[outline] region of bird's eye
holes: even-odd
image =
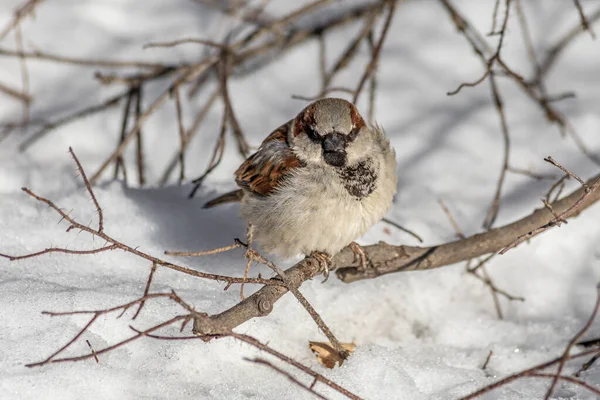
[[[352,141],[354,141],[357,137],[360,130],[360,128],[358,127],[356,128],[354,128],[347,136],[347,140],[351,142]]]
[[[320,142],[324,139],[315,131],[317,130],[313,129],[314,128],[308,125],[306,127],[306,132],[310,140],[314,141],[315,142]]]

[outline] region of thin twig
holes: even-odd
[[[322,375],[321,375],[299,363],[293,359],[280,353],[265,345],[254,338],[249,336],[232,332],[222,336],[230,336],[260,349],[299,369],[312,377],[316,380],[326,385],[347,397],[354,400],[360,400],[361,398],[344,388],[336,384]]]
[[[557,167],[570,176],[577,180],[582,185],[583,193],[579,199],[561,213],[552,212],[554,218],[545,224],[526,233],[521,235],[508,245],[501,250],[499,254],[504,254],[511,249],[528,240],[534,236],[539,234],[555,226],[559,226],[568,218],[577,212],[579,208],[584,202],[586,198],[600,187],[600,178],[597,179],[590,185],[561,165],[555,161],[550,157],[543,159]],[[551,206],[552,210],[555,207]]]
[[[94,349],[89,341],[90,340],[86,340],[86,343],[90,349],[94,358],[97,364],[98,362],[99,364],[99,360],[96,353]]]
[[[0,42],[14,29],[19,26],[23,19],[30,15],[34,14],[36,6],[43,1],[41,0],[27,0],[20,6],[15,10],[13,19],[0,31]]]
[[[23,56],[19,56],[18,58],[21,71],[22,89],[23,93],[29,95],[30,91],[30,83],[29,72],[26,60]],[[21,126],[26,131],[28,127],[30,119],[30,102],[23,102],[23,114]],[[21,25],[17,24],[15,27],[15,40],[17,49],[22,52],[24,47],[22,33]]]
[[[139,85],[135,90],[136,94],[135,111],[135,125],[139,127],[136,132],[136,160],[138,176],[138,182],[139,186],[143,186],[145,182],[144,156],[143,149],[142,134],[141,123],[138,122],[142,113],[141,110],[143,91],[143,86]]]
[[[182,108],[180,95],[179,88],[175,88],[174,93],[176,112],[180,143],[179,158],[180,169],[179,180],[178,179],[179,184],[182,184],[185,178],[185,146],[184,148],[186,138],[185,127],[184,129],[182,114]]]
[[[197,38],[185,38],[167,42],[154,42],[148,43],[143,46],[143,49],[151,48],[166,47],[173,47],[178,46],[182,44],[191,44],[189,43],[208,45],[206,46],[215,47],[221,49],[227,48],[227,45],[216,42],[210,40]]]
[[[298,284],[291,281],[284,271],[282,270],[276,265],[254,250],[248,249],[245,256],[267,266],[277,273],[286,285],[286,287],[297,299],[306,310],[318,326],[323,332],[335,349],[344,359],[350,355],[343,347],[318,313],[301,293],[298,289]]]
[[[52,253],[60,253],[78,255],[84,255],[97,254],[102,252],[114,250],[119,248],[118,246],[113,244],[113,245],[106,246],[99,248],[87,250],[73,250],[62,248],[57,248],[55,247],[49,248],[29,254],[17,256],[13,256],[1,253],[0,252],[0,257],[6,258],[11,261],[16,261],[36,257],[47,254]]]
[[[583,351],[577,354],[569,355],[570,350],[577,341],[590,327],[597,313],[600,306],[600,290],[597,285],[597,291],[596,302],[591,314],[583,328],[572,338],[561,356],[551,360],[519,372],[513,374],[478,390],[461,398],[461,400],[471,400],[483,395],[523,377],[541,377],[552,378],[552,383],[544,399],[549,399],[557,381],[561,379],[577,384],[580,384],[580,380],[567,376],[561,375],[564,364],[567,360],[572,360],[596,354],[598,349]],[[558,364],[557,372],[551,374],[541,372],[545,369]],[[596,393],[596,389],[584,383],[581,385]]]
[[[17,89],[12,88],[1,82],[0,83],[0,92],[2,92],[22,102],[26,103],[30,103],[32,100],[32,96],[24,91],[21,91]]]
[[[490,350],[481,368],[482,370],[486,370],[489,363],[493,354],[493,352],[494,351]]]
[[[510,151],[510,137],[508,129],[508,125],[504,109],[504,104],[499,92],[496,82],[495,76],[493,71],[490,71],[489,80],[495,106],[500,119],[502,136],[503,138],[503,162],[502,167],[496,188],[495,194],[483,224],[484,228],[491,229],[498,215],[500,204],[500,199],[509,163]],[[507,0],[507,8],[508,4],[509,0]]]
[[[70,224],[66,232],[76,229],[76,230],[83,231],[101,239],[117,248],[139,257],[157,264],[157,265],[171,269],[193,276],[206,279],[226,282],[230,284],[246,282],[262,284],[267,286],[271,285],[280,286],[284,285],[281,281],[258,278],[249,278],[245,279],[241,278],[205,273],[189,268],[170,263],[150,255],[117,240],[106,234],[103,230],[103,225],[100,221],[103,221],[101,209],[96,199],[94,201],[99,217],[99,229],[94,229],[77,221],[50,200],[38,195],[26,188],[21,189],[35,199],[47,205],[51,208]],[[25,255],[15,256],[3,254],[3,257],[13,260],[17,260],[51,252],[59,252],[77,254],[94,254],[90,252],[104,251],[114,249],[109,245],[100,250],[96,249],[92,250],[73,251],[68,249],[46,250]],[[78,164],[86,188],[93,200],[96,198],[90,183],[82,167]]]
[[[201,186],[205,179],[220,163],[223,157],[224,153],[226,140],[227,124],[229,119],[228,115],[229,109],[225,104],[222,118],[221,123],[221,129],[210,160],[208,166],[203,174],[192,182],[194,186],[188,197],[193,198],[196,192]]]
[[[241,242],[237,242],[232,245],[200,252],[189,252],[167,251],[163,252],[167,255],[175,256],[192,257],[196,257],[210,255],[218,254],[220,253],[229,251],[243,246],[239,243]]]
[[[596,302],[592,312],[586,323],[578,333],[570,340],[558,362],[558,366],[554,377],[552,380],[550,387],[549,387],[545,396],[545,400],[547,400],[551,397],[557,382],[561,376],[564,366],[566,362],[569,358],[569,354],[571,349],[588,330],[591,326],[597,314],[600,307],[600,284],[598,284],[596,288]]]
[[[55,129],[80,119],[109,109],[119,104],[123,98],[126,98],[131,94],[129,89],[119,94],[114,96],[99,104],[87,107],[58,119],[53,122],[43,124],[42,128],[35,132],[28,138],[19,145],[19,150],[24,151],[47,134]]]
[[[149,294],[152,281],[158,265],[157,263],[153,262],[152,265],[146,284],[142,298],[146,298]],[[145,304],[145,300],[143,300],[139,302],[139,306],[136,312],[132,318],[132,320],[135,320],[138,316],[142,310]]]
[[[498,9],[499,11],[500,0],[495,0],[495,2],[492,17],[492,25],[489,33],[487,34],[490,35],[494,35],[496,31],[497,19]]]
[[[249,359],[251,358],[245,358],[245,360],[256,364],[264,365],[274,370],[285,377],[293,383],[303,389],[309,392],[318,398],[326,400],[328,399],[326,397],[314,391],[311,387],[304,384],[287,372],[264,359],[258,358]]]
[[[596,36],[593,30],[586,17],[582,6],[579,0],[573,0],[579,14],[581,22],[582,29],[588,31],[593,39],[595,40]]]
[[[186,151],[193,138],[194,138],[206,116],[207,116],[219,95],[219,90],[215,90],[197,114],[190,128],[186,134],[179,151],[173,156],[163,174],[159,182],[159,186],[164,186],[167,182],[172,172],[180,161],[180,153]]]
[[[423,243],[423,239],[418,234],[387,218],[382,218],[382,220],[381,221],[390,225],[410,235],[416,239],[420,242]]]
[[[135,90],[131,89],[128,93],[126,103],[124,107],[123,112],[121,123],[121,127],[119,139],[119,144],[123,141],[126,133],[128,124],[132,101],[135,94]],[[114,179],[118,178],[119,169],[123,171],[123,176],[124,182],[127,186],[127,175],[126,166],[124,158],[121,154],[115,161]]]
[[[101,59],[91,59],[71,57],[59,55],[38,51],[29,52],[16,50],[16,51],[0,48],[0,56],[21,57],[27,59],[32,59],[77,65],[95,67],[122,68],[164,69],[164,64],[158,63],[151,63],[140,61],[121,61]]]
[[[104,221],[103,212],[92,189],[89,181],[88,180],[84,170],[80,162],[71,147],[69,147],[69,151],[74,161],[81,176],[87,191],[90,195],[96,209],[98,216],[98,228],[97,233],[103,233]]]
[[[390,27],[393,16],[394,16],[397,4],[397,0],[389,0],[389,9],[388,14],[378,41],[374,49],[373,48],[371,59],[366,68],[360,80],[354,95],[353,101],[356,105],[357,102],[363,87],[368,79],[374,71],[379,60],[380,55],[383,44],[385,40]]]
[[[456,234],[459,238],[463,239],[466,237],[461,229],[450,211],[441,198],[440,200],[439,198],[438,202],[443,211],[447,217],[450,223]]]

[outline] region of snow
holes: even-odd
[[[594,206],[560,229],[554,229],[492,261],[489,270],[497,286],[527,301],[502,303],[505,319],[497,319],[489,290],[457,265],[429,271],[392,274],[347,285],[332,277],[324,285],[319,278],[304,284],[301,290],[342,342],[356,341],[357,351],[343,366],[329,371],[318,364],[308,348],[308,340],[325,340],[305,310],[289,294],[276,304],[269,317],[252,320],[237,328],[306,365],[364,398],[451,399],[467,394],[500,378],[558,356],[591,313],[600,276],[600,207]],[[69,340],[88,322],[83,316],[51,317],[40,312],[106,308],[131,301],[143,293],[150,263],[117,250],[99,255],[52,254],[16,262],[0,259],[0,399],[14,399],[249,398],[312,398],[281,375],[244,359],[264,356],[310,385],[310,378],[231,338],[209,342],[140,340],[91,360],[29,368],[23,365],[44,360]],[[446,96],[462,82],[476,80],[482,72],[480,63],[437,2],[406,1],[399,6],[379,64],[376,119],[387,131],[398,154],[399,192],[388,217],[418,232],[429,246],[456,238],[437,201],[442,198],[467,236],[479,232],[494,192],[503,153],[500,126],[487,83]],[[118,139],[121,112],[119,107],[59,128],[21,154],[18,149],[25,133],[12,133],[0,145],[0,253],[23,254],[56,245],[83,250],[104,245],[83,233],[64,233],[67,225],[51,210],[20,191],[23,185],[53,201],[83,223],[95,223],[97,215],[66,150],[72,146],[90,176],[112,151]],[[235,22],[191,1],[44,1],[22,26],[26,47],[75,57],[166,62],[197,59],[203,50],[198,45],[142,50],[144,43],[188,37],[223,39]],[[104,211],[107,234],[156,257],[166,250],[204,250],[226,245],[245,233],[234,204],[208,211],[199,208],[203,202],[234,187],[231,175],[241,160],[231,145],[223,162],[192,201],[186,198],[191,185],[137,188],[110,181],[111,172],[94,190]],[[297,113],[307,103],[290,98],[292,94],[311,96],[318,92],[318,46],[313,40],[290,51],[281,58],[229,83],[234,108],[251,144],[257,145],[271,130]],[[582,155],[569,137],[564,138],[511,82],[499,79],[511,135],[511,164],[537,172],[559,174],[542,159],[549,155],[585,178],[596,174],[599,168]],[[584,33],[568,48],[548,77],[549,92],[575,91],[578,97],[557,103],[595,154],[600,154],[600,117],[599,43]],[[32,118],[51,120],[116,94],[120,87],[103,87],[93,80],[94,68],[31,60],[27,62],[33,99]],[[176,292],[199,311],[217,314],[240,301],[237,285],[224,293],[223,285],[158,268],[152,290]],[[99,319],[66,354],[87,354],[86,339],[98,350],[131,335],[128,325],[147,328],[182,312],[169,301],[151,301],[136,322],[112,314]],[[179,145],[174,106],[170,101],[143,126],[149,182],[155,183]],[[523,2],[538,53],[579,22],[573,3],[539,1]],[[551,183],[509,173],[496,227],[515,220],[536,209]],[[218,102],[190,147],[185,164],[188,177],[198,176],[206,167],[219,128],[221,108]],[[205,272],[241,276],[245,265],[239,250],[203,258],[173,259],[181,264]],[[526,399],[543,397],[549,381],[527,377],[488,394],[489,399]],[[510,20],[503,56],[526,75],[530,70],[516,18]],[[489,31],[493,2],[470,1],[454,2],[481,32]],[[416,240],[380,222],[361,239],[361,243],[417,244]],[[351,24],[329,35],[327,46],[333,60],[360,25]],[[368,59],[364,48],[356,61],[332,85],[354,87]],[[16,59],[0,58],[0,82],[19,87],[20,69]],[[19,121],[22,106],[4,95],[0,99],[0,122]],[[555,398],[591,399],[594,395],[581,388],[559,384]],[[184,122],[188,127],[213,86],[205,94],[183,104]],[[0,10],[0,27],[8,22],[19,0],[5,0]],[[266,10],[280,16],[299,3],[276,1]],[[166,87],[163,81],[145,90],[145,107]],[[591,385],[600,385],[600,366],[593,367],[582,376]],[[315,388],[330,399],[341,397],[319,383]],[[494,352],[486,371],[480,369],[490,350]],[[11,34],[0,45],[11,49],[15,40]],[[272,276],[266,268],[255,267],[251,273]],[[363,95],[358,106],[366,115],[367,95]],[[587,336],[598,337],[600,325],[595,324]],[[584,9],[590,14],[594,1],[583,1]],[[130,161],[128,175],[135,178],[135,166]]]

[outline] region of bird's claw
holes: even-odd
[[[359,244],[355,242],[351,242],[348,246],[353,252],[354,254],[354,258],[353,262],[359,262],[359,268],[362,272],[363,271],[367,269],[369,265],[369,261],[366,253],[363,247],[359,245]]]
[[[329,276],[330,269],[331,263],[331,256],[326,253],[320,252],[312,252],[311,257],[315,259],[318,263],[321,271],[323,271],[324,278],[326,278],[321,282],[324,283],[328,280]]]

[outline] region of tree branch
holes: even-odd
[[[438,268],[499,251],[514,241],[517,237],[526,234],[555,219],[551,211],[544,207],[534,211],[532,214],[510,224],[452,242],[430,247],[394,246],[384,242],[364,247],[374,268],[362,270],[354,264],[354,254],[348,247],[335,256],[332,261],[332,268],[337,269],[336,273],[339,279],[346,283],[373,278],[390,273]],[[226,333],[243,323],[251,319],[268,315],[272,310],[274,304],[289,290],[285,287],[272,285],[264,287],[231,308],[219,314],[195,319],[193,332],[203,335]],[[552,203],[552,209],[559,214],[579,203],[577,210],[568,217],[573,217],[596,202],[600,200],[600,190],[595,190],[586,194],[584,186],[564,197]],[[317,276],[320,272],[317,261],[309,257],[284,271],[294,288],[299,287],[307,280]],[[600,174],[587,181],[587,187],[591,187],[600,180]]]
[[[374,267],[363,271],[356,267],[349,267],[353,261],[354,255],[349,249],[345,249],[333,259],[333,265],[339,269],[335,272],[343,282],[350,283],[359,280],[373,278],[395,272],[431,269],[456,263],[491,253],[497,252],[510,244],[518,237],[529,233],[555,219],[551,211],[545,207],[536,210],[531,214],[510,224],[446,244],[428,247],[394,246],[382,242],[378,244],[364,247]],[[576,216],[583,210],[600,200],[600,190],[595,190],[587,194],[585,188],[581,187],[570,194],[551,204],[553,210],[560,215],[578,202],[578,208],[569,217]],[[600,174],[587,181],[587,187],[593,187],[600,179]]]

